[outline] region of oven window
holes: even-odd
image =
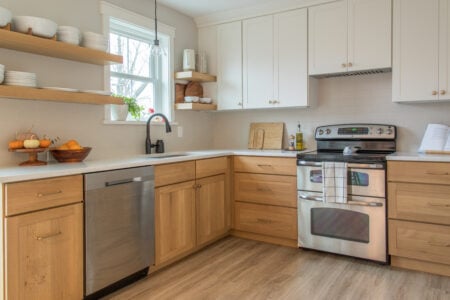
[[[369,186],[369,174],[361,172],[351,171],[349,171],[347,177],[348,185],[357,186]],[[311,170],[310,173],[310,182],[315,183],[322,183],[322,170]]]
[[[311,233],[315,235],[339,239],[365,243],[369,243],[369,215],[358,212],[348,210],[332,208],[311,208]]]

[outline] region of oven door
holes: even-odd
[[[349,163],[347,179],[348,183],[347,190],[349,195],[354,195],[376,197],[385,197],[385,169],[383,164],[357,164]],[[322,181],[322,162],[311,162],[301,161],[297,168],[297,184],[298,190],[321,192],[323,188]]]
[[[368,259],[387,263],[386,231],[386,201],[382,198],[375,198],[352,196],[347,204],[323,203],[321,193],[298,191],[298,219],[299,247],[307,248]]]

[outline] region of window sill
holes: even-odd
[[[104,120],[103,123],[105,125],[135,125],[133,126],[139,125],[143,125],[145,126],[147,122],[145,121],[120,121]],[[151,125],[154,126],[165,126],[165,123],[161,122],[151,122]],[[178,123],[176,122],[170,122],[170,125],[173,126],[178,126]]]

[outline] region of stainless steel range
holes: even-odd
[[[317,151],[297,154],[298,221],[298,239],[299,247],[313,249],[383,262],[387,262],[386,221],[386,155],[396,151],[396,127],[392,125],[372,124],[343,124],[318,127],[315,132],[315,138],[317,142]]]

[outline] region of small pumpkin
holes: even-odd
[[[47,148],[51,145],[52,141],[49,139],[42,139],[38,141],[40,142],[39,147],[43,148]]]
[[[24,142],[21,140],[13,140],[8,143],[8,148],[11,149],[22,149],[24,146]]]

